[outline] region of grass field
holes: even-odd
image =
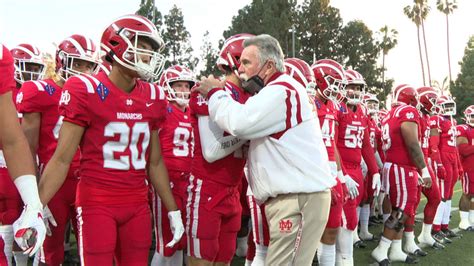
[[[434,250],[426,246],[424,250],[428,252],[428,256],[420,258],[420,262],[418,265],[436,266],[437,265],[463,266],[474,265],[474,232],[462,232],[463,238],[454,240],[452,244],[448,244],[444,250]],[[374,264],[375,261],[371,258],[370,254],[377,244],[376,242],[367,242],[368,246],[364,249],[354,249],[354,259],[355,265],[369,265]],[[452,201],[453,209],[456,208],[452,213],[450,228],[453,229],[457,228],[459,221],[459,213],[457,209],[460,196],[461,196],[461,187],[459,181],[456,186]],[[424,206],[426,203],[426,198],[423,196],[417,211],[417,217],[422,216]],[[235,266],[239,266],[244,265],[245,259],[243,258],[235,257],[230,265]],[[383,226],[373,226],[368,229],[374,234],[377,234],[381,232]],[[74,236],[71,237],[72,254],[77,254],[76,246]],[[415,234],[418,235],[421,230],[421,222],[415,224]],[[393,265],[403,265],[403,263],[393,263]],[[72,266],[76,264],[67,263],[63,264]]]

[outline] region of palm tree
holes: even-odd
[[[449,89],[448,77],[445,77],[443,81],[441,82],[435,80],[434,82],[433,80],[433,87],[439,89],[442,95],[447,95],[447,93]]]
[[[416,4],[412,6],[408,6],[404,7],[404,14],[416,25],[417,29],[417,35],[419,51],[421,65],[423,81],[423,85],[426,86],[424,69],[423,58],[421,47],[420,32],[421,19],[420,14],[420,7]]]
[[[446,18],[446,22],[447,50],[448,61],[449,75],[449,84],[451,84],[452,80],[451,67],[450,56],[450,52],[449,31],[449,14],[453,13],[454,9],[457,9],[457,5],[456,0],[454,0],[451,2],[448,0],[437,0],[437,9],[445,14]]]
[[[419,11],[420,11],[419,15],[421,19],[421,24],[425,54],[426,62],[428,74],[428,78],[430,86],[431,86],[431,77],[429,60],[425,33],[424,22],[430,10],[430,8],[428,5],[427,0],[414,0],[415,4],[419,6]]]
[[[394,29],[389,29],[387,25],[386,25],[379,30],[382,35],[383,35],[381,44],[382,50],[382,83],[384,87],[384,93],[385,91],[385,56],[388,54],[389,50],[393,49],[397,44],[398,40],[397,39],[398,32]]]

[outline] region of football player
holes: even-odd
[[[434,127],[438,127],[438,132],[439,136],[433,136],[434,140],[439,140],[439,156],[432,152],[433,159],[437,162],[439,185],[441,197],[441,201],[438,207],[433,224],[433,232],[435,239],[443,239],[443,235],[449,238],[460,237],[461,235],[449,229],[449,224],[451,212],[451,202],[454,186],[459,176],[462,176],[462,169],[456,144],[457,133],[456,126],[456,121],[452,119],[456,112],[456,104],[450,96],[444,95],[437,98],[436,104],[439,109],[439,115],[432,117],[430,124]]]
[[[464,116],[466,124],[458,126],[459,135],[457,138],[457,146],[462,160],[462,164],[464,171],[464,175],[462,176],[463,194],[460,200],[459,206],[461,218],[459,226],[460,229],[472,231],[474,228],[474,104],[466,108],[464,112]]]
[[[9,217],[9,209],[3,209],[3,203],[0,215],[0,220],[1,238],[7,242],[12,243],[13,235],[18,245],[29,255],[35,254],[41,246],[46,234],[46,229],[42,217],[42,205],[39,198],[33,161],[26,139],[23,134],[20,127],[16,110],[12,100],[12,90],[15,89],[14,70],[14,61],[12,55],[6,47],[0,44],[0,141],[0,146],[4,155],[5,161],[2,168],[8,166],[9,175],[11,176],[25,206],[25,207],[19,218],[11,226],[11,217]],[[7,187],[11,186],[11,181],[5,182],[2,180],[0,193],[3,201],[4,193]],[[11,256],[7,259],[11,264]]]
[[[186,227],[188,246],[189,265],[226,265],[230,263],[235,253],[237,233],[240,229],[241,217],[241,208],[239,187],[243,177],[243,172],[246,161],[246,151],[242,148],[246,141],[231,135],[219,128],[217,124],[210,120],[207,101],[195,91],[191,96],[190,106],[192,115],[191,119],[194,131],[195,141],[195,147],[188,193]],[[241,88],[241,83],[237,70],[240,64],[239,58],[243,49],[243,41],[253,35],[247,34],[237,34],[226,40],[219,54],[217,65],[225,74],[225,90],[232,96],[234,100],[244,104],[250,95]]]
[[[353,250],[353,245],[347,245],[348,242],[358,246],[356,230],[359,218],[360,210],[359,206],[365,193],[364,182],[361,166],[362,157],[367,164],[368,172],[368,182],[377,193],[380,189],[380,176],[375,157],[375,153],[370,144],[370,138],[368,126],[368,118],[365,110],[360,103],[365,90],[365,82],[361,74],[354,70],[346,70],[345,74],[347,81],[347,85],[343,93],[344,99],[339,110],[339,118],[337,146],[346,175],[351,177],[357,184],[358,193],[356,197],[347,201],[343,207],[343,227],[338,237],[338,245],[341,249],[342,258],[352,260]],[[366,232],[368,239],[373,239],[373,236]]]
[[[392,90],[392,108],[389,113],[382,121],[382,134],[384,149],[386,156],[386,160],[383,171],[385,185],[384,186],[388,191],[392,208],[392,212],[389,218],[385,221],[383,234],[377,247],[371,253],[373,258],[381,265],[389,265],[391,261],[400,261],[411,264],[419,260],[403,252],[401,240],[402,239],[405,222],[408,218],[415,215],[415,205],[418,192],[418,182],[430,188],[431,182],[431,177],[428,169],[424,161],[423,153],[420,146],[421,137],[419,124],[420,120],[419,113],[416,107],[418,104],[418,95],[416,90],[412,87],[408,85],[399,85]],[[390,247],[390,254],[387,253]]]
[[[58,46],[56,53],[56,75],[43,80],[25,82],[18,93],[17,104],[19,112],[23,114],[22,123],[22,128],[28,140],[32,154],[38,155],[38,169],[39,175],[52,156],[55,151],[63,118],[59,113],[58,107],[61,101],[68,100],[61,97],[62,88],[69,77],[79,73],[90,74],[94,73],[97,67],[97,56],[96,47],[92,40],[81,35],[72,35],[61,42]],[[50,231],[44,242],[39,258],[40,265],[61,265],[64,261],[64,239],[67,223],[71,221],[72,226],[76,225],[76,215],[74,204],[78,179],[78,172],[80,157],[80,153],[78,149],[69,168],[66,180],[45,208],[45,216],[47,227]]]
[[[163,72],[159,81],[159,86],[164,89],[167,99],[169,103],[166,109],[166,115],[165,120],[159,134],[163,158],[169,174],[173,195],[178,206],[182,213],[185,213],[187,194],[186,190],[188,183],[191,168],[193,148],[193,131],[191,126],[189,105],[190,91],[195,83],[194,75],[188,68],[179,65],[175,65],[170,67]],[[156,243],[155,253],[152,260],[151,265],[183,265],[183,250],[186,246],[185,236],[177,244],[172,247],[168,247],[165,245],[173,239],[173,235],[170,226],[170,222],[167,216],[168,211],[163,205],[161,198],[154,193],[153,197],[152,208],[154,220]]]
[[[8,253],[8,257],[12,257],[12,243],[13,245],[13,255],[17,264],[22,265],[27,265],[28,255],[24,254],[18,246],[14,244],[13,237],[13,230],[11,224],[20,216],[23,206],[21,198],[8,173],[1,150],[0,151],[0,177],[2,186],[2,196],[0,197],[1,205],[6,206],[6,212],[2,210],[4,227],[0,230],[7,240],[5,243],[6,253]],[[32,79],[35,80],[42,77],[45,70],[45,66],[42,60],[40,51],[35,47],[29,44],[19,44],[10,51],[14,60],[16,88],[12,90],[12,99],[15,101],[20,88],[24,82]],[[21,120],[21,113],[17,115]]]
[[[164,44],[155,26],[147,19],[138,15],[126,15],[115,20],[102,34],[101,46],[107,53],[106,58],[113,65],[109,76],[102,72],[96,75],[79,75],[69,78],[63,88],[59,107],[60,113],[64,117],[56,150],[46,166],[40,180],[40,192],[43,203],[47,204],[63,184],[78,146],[81,148],[80,177],[76,194],[76,206],[78,225],[78,249],[82,265],[112,265],[114,260],[117,265],[146,265],[148,261],[148,254],[151,243],[151,217],[148,201],[148,188],[145,181],[148,176],[168,212],[173,238],[167,245],[172,246],[178,243],[184,231],[180,211],[177,206],[171,190],[168,175],[161,152],[161,147],[158,133],[163,124],[167,103],[164,92],[154,84],[143,81],[158,77],[165,59],[160,51]]]
[[[427,199],[427,202],[424,209],[424,214],[422,230],[417,240],[422,244],[438,249],[445,247],[436,241],[431,235],[432,224],[441,198],[435,172],[433,170],[432,165],[433,165],[429,156],[429,140],[432,134],[432,130],[429,124],[430,116],[433,115],[436,100],[439,96],[436,90],[431,87],[421,87],[417,89],[419,96],[420,103],[419,108],[421,113],[420,126],[420,130],[422,138],[421,147],[424,155],[425,161],[432,179],[432,185],[430,188],[419,186],[418,199],[416,206],[418,206],[420,198],[420,191],[424,194]],[[424,255],[423,254],[422,250],[418,248],[414,241],[413,232],[414,219],[410,218],[407,222],[411,225],[406,227],[404,233],[406,238],[405,249],[408,253]]]
[[[307,89],[310,99],[314,102],[315,110],[318,116],[323,140],[327,150],[331,174],[337,179],[337,184],[331,190],[332,195],[331,202],[331,206],[327,223],[324,232],[320,241],[321,245],[318,252],[318,262],[322,265],[334,265],[336,262],[336,239],[342,224],[342,208],[346,190],[343,190],[342,182],[354,191],[357,192],[355,184],[352,180],[340,179],[344,175],[338,175],[338,170],[341,170],[340,158],[337,149],[335,141],[336,131],[338,124],[338,104],[335,95],[343,89],[346,83],[343,67],[336,61],[329,59],[321,59],[311,66],[315,86],[308,82]]]

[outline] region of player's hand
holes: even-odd
[[[381,188],[381,178],[379,173],[375,173],[372,177],[372,188],[374,191],[374,197],[377,197],[379,195]]]
[[[446,171],[444,167],[441,163],[437,163],[437,170],[438,178],[443,180],[445,179],[447,175]]]
[[[419,185],[423,186],[427,188],[430,188],[432,184],[431,176],[430,175],[429,171],[427,167],[426,167],[421,170],[421,174],[422,175],[418,174],[418,181]]]
[[[56,223],[55,219],[48,206],[45,206],[43,209],[43,220],[45,224],[46,230],[46,234],[49,236],[53,235],[52,234],[50,224],[55,227],[57,226],[57,221]]]
[[[14,236],[15,240],[19,247],[23,250],[26,255],[33,256],[37,252],[42,245],[45,238],[46,233],[46,229],[45,224],[43,220],[42,214],[42,210],[41,206],[34,208],[26,205],[21,215],[13,224]]]
[[[353,199],[357,198],[358,194],[359,196],[359,192],[358,190],[359,184],[355,181],[348,175],[346,175],[344,176],[345,180],[345,183],[347,187],[349,194],[350,198]]]
[[[182,221],[180,209],[175,211],[172,211],[168,212],[168,216],[170,223],[171,230],[173,235],[173,239],[165,246],[170,248],[174,246],[175,244],[179,242],[184,232],[184,227]]]

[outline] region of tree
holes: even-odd
[[[420,9],[418,5],[414,4],[413,6],[408,6],[404,7],[404,14],[416,25],[417,31],[418,46],[419,50],[420,60],[422,73],[423,81],[423,85],[426,86],[425,76],[423,59],[421,47],[420,32],[421,19],[420,14]]]
[[[203,36],[203,44],[201,47],[201,62],[205,63],[204,64],[204,67],[200,72],[199,76],[207,76],[211,74],[215,76],[217,76],[221,74],[217,67],[216,68],[216,64],[218,57],[218,53],[213,47],[209,37],[209,33],[207,30]]]
[[[162,22],[162,16],[160,12],[158,10],[155,5],[155,0],[141,0],[141,2],[139,8],[136,12],[136,14],[143,16],[147,18],[156,26],[158,30],[161,30]]]
[[[257,35],[265,33],[274,37],[279,41],[285,55],[289,54],[288,43],[289,35],[289,30],[293,25],[295,16],[296,0],[253,0],[252,3],[239,10],[238,14],[232,18],[231,26],[223,34],[225,39],[236,34],[243,33],[249,33]]]
[[[192,54],[193,50],[190,43],[190,34],[184,25],[184,18],[181,9],[174,5],[169,12],[169,14],[164,16],[165,25],[165,29],[163,33],[164,40],[167,42],[165,48],[163,52],[169,58],[169,62],[168,66],[177,64],[187,66],[193,71],[198,62],[198,59],[193,57]]]
[[[311,64],[316,60],[328,58],[341,62],[343,57],[340,51],[340,45],[339,38],[343,22],[338,9],[330,6],[328,0],[306,0],[299,6],[296,18],[296,31],[300,44],[297,48],[297,57],[302,59]]]
[[[379,30],[381,35],[382,35],[382,39],[378,42],[381,47],[382,55],[382,75],[383,91],[387,93],[387,87],[385,83],[385,58],[389,51],[395,47],[398,43],[397,36],[398,38],[398,31],[394,29],[389,29],[387,25],[386,25]]]
[[[449,23],[449,14],[453,13],[455,8],[456,9],[457,9],[457,5],[456,0],[454,0],[451,2],[448,0],[437,0],[437,9],[446,15],[446,31],[447,51],[448,62],[449,76],[449,83],[450,85],[452,81],[451,66],[450,54]]]
[[[418,5],[420,13],[419,14],[421,22],[421,24],[423,39],[427,68],[429,84],[431,87],[431,77],[429,59],[427,47],[426,36],[425,31],[424,22],[426,19],[430,10],[430,8],[428,5],[427,0],[414,0],[416,5]]]
[[[461,69],[454,84],[452,84],[451,93],[454,97],[456,101],[457,109],[457,114],[462,114],[466,107],[474,103],[474,34],[470,39],[465,49],[464,55],[462,60],[460,63]]]

